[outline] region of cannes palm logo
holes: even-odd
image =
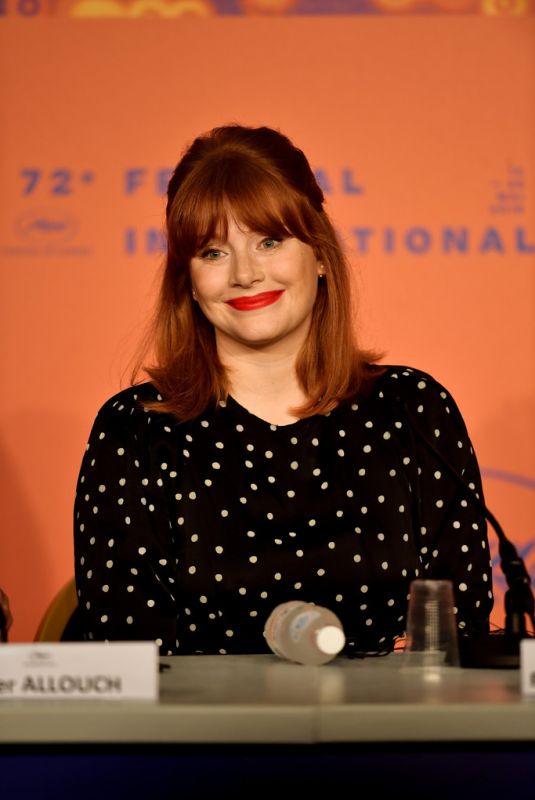
[[[56,246],[65,244],[71,241],[78,231],[78,225],[76,219],[71,215],[63,211],[49,208],[39,208],[26,211],[19,216],[15,223],[15,230],[19,239],[23,239],[27,244],[39,247],[52,245]]]

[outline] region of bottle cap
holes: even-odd
[[[341,629],[333,625],[329,625],[316,630],[316,643],[318,647],[323,653],[330,654],[336,654],[341,651],[345,644],[345,635]]]

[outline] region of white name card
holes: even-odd
[[[25,700],[132,700],[155,701],[158,697],[159,682],[158,665],[158,648],[155,642],[121,642],[107,643],[85,642],[79,643],[8,644],[0,646],[0,701],[8,699]]]
[[[521,681],[521,690],[523,694],[535,696],[535,639],[523,639],[520,643],[520,659]]]

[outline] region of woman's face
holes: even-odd
[[[269,348],[281,345],[284,350],[299,349],[306,338],[316,297],[318,277],[323,269],[310,246],[293,237],[277,239],[247,229],[229,217],[228,233],[225,241],[213,239],[192,258],[190,264],[191,279],[195,298],[204,314],[214,327],[218,352],[236,353],[244,350]]]

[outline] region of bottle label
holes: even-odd
[[[281,657],[285,657],[285,653],[281,650],[279,645],[282,628],[287,615],[297,607],[304,605],[303,601],[288,601],[277,606],[268,619],[265,626],[264,635],[271,650],[277,655]]]
[[[289,634],[292,641],[297,642],[299,641],[303,633],[311,622],[321,616],[321,612],[317,610],[305,610],[294,618],[289,627]]]

